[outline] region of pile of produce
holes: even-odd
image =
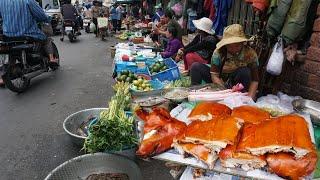
[[[133,84],[132,89],[136,91],[149,91],[153,90],[152,86],[150,82],[151,81],[148,81],[140,77],[138,79],[133,81]]]
[[[124,109],[130,104],[130,97],[129,89],[130,83],[118,82],[114,87],[116,93],[111,99],[109,103],[109,109],[105,111],[101,112],[100,117],[98,121],[95,125],[89,127],[90,134],[85,141],[84,146],[84,150],[89,153],[101,152],[110,151],[119,151],[125,148],[132,147],[137,143],[137,136],[134,130],[134,121],[133,117],[128,117],[126,114]]]
[[[174,81],[172,81],[169,83],[165,85],[165,87],[166,89],[171,88],[183,87],[187,88],[191,86],[191,78],[188,76],[183,76],[179,79]]]
[[[130,71],[126,70],[123,70],[125,71],[120,72],[117,77],[116,80],[119,82],[124,82],[133,83],[133,81],[138,79],[137,75],[136,75]]]
[[[152,65],[149,67],[149,70],[152,76],[153,75],[163,71],[167,70],[168,68],[164,62],[158,61],[156,62]]]
[[[130,32],[126,31],[128,32],[124,32],[117,37],[121,40],[128,40],[129,37],[134,36],[134,33]]]

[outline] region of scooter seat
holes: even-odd
[[[23,44],[15,46],[14,46],[10,49],[15,50],[24,50],[31,49],[35,46],[32,44]]]

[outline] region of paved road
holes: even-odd
[[[113,95],[111,88],[113,82],[111,78],[112,72],[110,54],[107,50],[109,46],[115,44],[115,40],[110,40],[102,42],[91,35],[83,34],[78,42],[71,44],[67,41],[62,43],[56,37],[55,40],[62,58],[62,65],[60,70],[43,75],[33,80],[31,87],[27,92],[18,95],[6,89],[0,89],[0,180],[10,180],[23,179],[27,180],[36,179],[42,179],[54,168],[65,161],[81,154],[80,149],[71,144],[62,127],[62,123],[65,117],[71,113],[84,109],[94,107],[106,107],[109,98]],[[168,168],[167,170],[161,161],[144,162],[138,161],[145,179],[171,179]]]

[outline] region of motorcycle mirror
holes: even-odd
[[[46,10],[52,9],[51,8],[50,4],[46,4],[45,9]]]

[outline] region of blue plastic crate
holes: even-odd
[[[173,60],[172,58],[166,58],[168,59],[164,59],[163,63],[164,62],[168,68],[167,70],[160,72],[156,74],[152,75],[151,74],[149,70],[149,66],[148,65],[148,70],[151,77],[154,80],[158,79],[158,80],[163,82],[164,81],[172,81],[176,80],[180,78],[180,73],[179,69],[177,65]]]
[[[115,68],[117,73],[120,72],[124,71],[125,70],[133,71],[137,69],[138,68],[136,64],[137,63],[131,62],[119,61],[115,63]]]
[[[118,61],[117,63],[116,61],[115,67],[115,71],[118,73],[123,71],[126,70],[130,71],[137,74],[144,74],[149,75],[149,73],[147,67],[139,68],[136,63],[132,62]]]

